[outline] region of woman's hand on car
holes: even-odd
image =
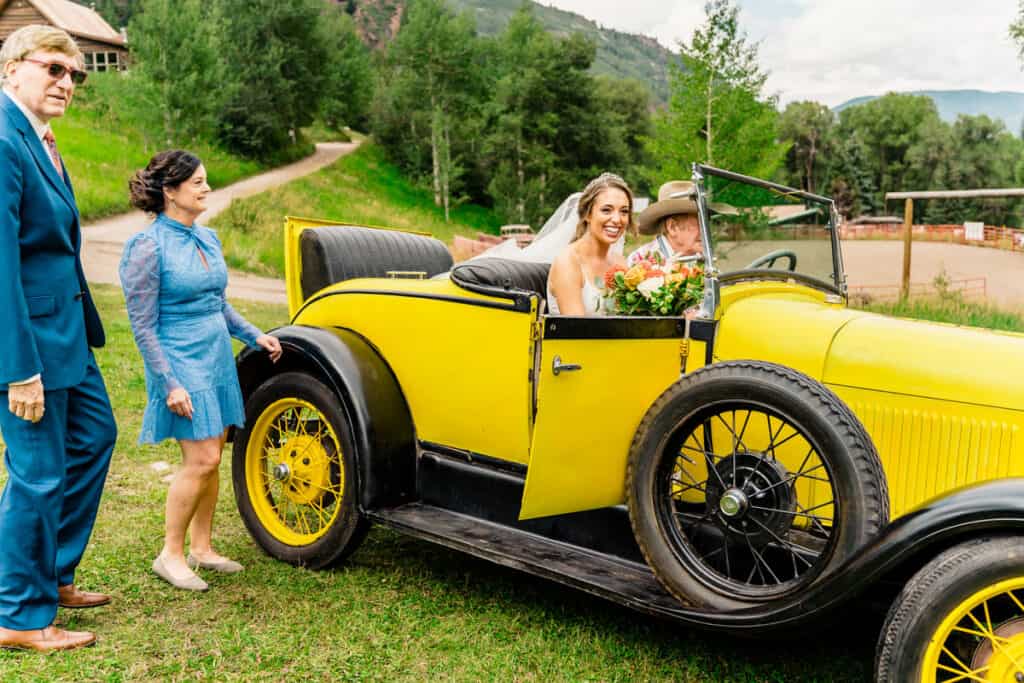
[[[193,415],[193,407],[190,395],[184,388],[176,388],[169,393],[166,402],[169,409],[175,414],[187,418],[191,420]]]
[[[256,339],[255,343],[269,353],[270,360],[275,363],[279,360],[283,352],[280,342],[276,337],[266,334],[264,334]]]

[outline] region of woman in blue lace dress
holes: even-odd
[[[209,586],[191,570],[198,567],[225,572],[241,571],[241,565],[216,553],[211,546],[212,521],[219,488],[218,469],[228,426],[244,424],[244,408],[233,357],[230,336],[267,351],[275,363],[282,353],[279,341],[249,323],[226,302],[227,269],[216,233],[194,221],[206,209],[205,200],[210,190],[203,165],[193,154],[178,150],[156,154],[144,170],[137,172],[129,183],[133,205],[157,217],[150,225],[127,241],[119,270],[132,330],[144,362],[148,397],[139,443],[156,443],[172,437],[180,443],[184,464],[171,483],[167,496],[164,546],[152,565],[155,573],[179,589],[206,590]],[[190,536],[190,555],[184,554],[186,530]]]

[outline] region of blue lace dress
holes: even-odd
[[[232,336],[253,347],[261,332],[235,311],[226,301],[227,269],[216,232],[197,224],[190,228],[161,214],[147,229],[135,235],[126,243],[119,270],[131,327],[144,362],[148,398],[139,443],[156,443],[168,438],[196,440],[221,435],[228,425],[243,426],[244,409],[230,340]],[[192,420],[173,414],[165,403],[169,393],[180,386],[188,391],[193,405]]]

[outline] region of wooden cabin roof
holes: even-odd
[[[86,38],[122,48],[126,47],[125,38],[105,21],[94,9],[69,0],[0,0],[0,17],[13,5],[24,3],[32,7],[52,25],[66,31],[75,38]]]

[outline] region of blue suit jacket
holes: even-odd
[[[45,390],[69,388],[84,380],[90,348],[104,345],[104,330],[86,283],[80,260],[81,229],[73,191],[67,175],[58,173],[26,117],[5,93],[0,92],[0,391],[10,382],[24,380],[40,372]]]

